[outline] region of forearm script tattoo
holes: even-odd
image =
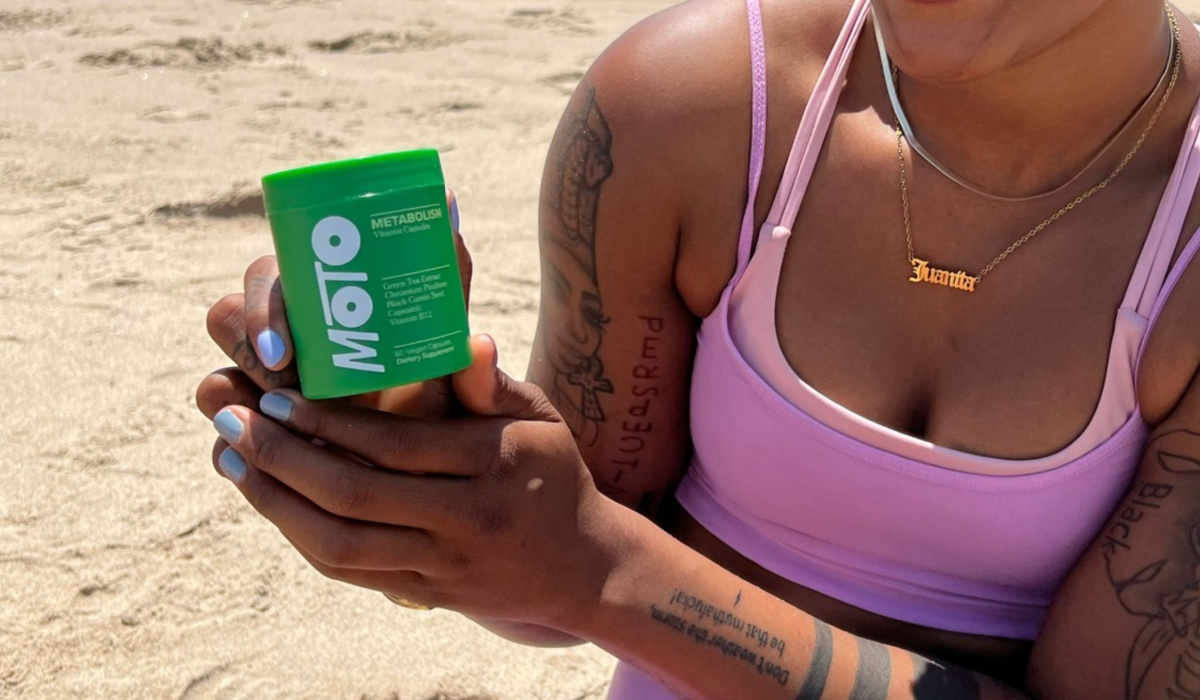
[[[1145,478],[1134,485],[1101,540],[1109,579],[1124,610],[1146,620],[1128,653],[1125,698],[1131,700],[1200,700],[1200,510],[1194,508],[1177,519],[1175,535],[1170,535],[1159,552],[1139,552],[1133,537],[1144,520],[1175,499],[1188,497],[1177,492],[1196,493],[1186,482],[1200,481],[1200,459],[1182,454],[1200,455],[1200,433],[1177,431],[1157,438],[1151,448],[1161,477]],[[1133,570],[1121,564],[1145,555]]]
[[[650,613],[653,619],[692,639],[695,643],[712,648],[726,657],[741,662],[782,686],[788,684],[792,671],[783,664],[786,650],[786,641],[740,616],[736,610],[714,605],[683,590],[675,590],[663,609],[651,604]]]
[[[589,93],[571,131],[560,136],[558,169],[549,202],[552,212],[547,249],[548,279],[556,306],[547,329],[550,339],[546,354],[555,371],[551,397],[581,445],[590,446],[596,442],[600,423],[606,421],[601,395],[614,393],[613,383],[606,375],[600,352],[609,318],[604,315],[596,266],[596,246],[597,218],[602,186],[614,171],[611,153],[612,135],[597,103],[594,88]]]
[[[767,628],[759,625],[738,610],[742,600],[741,592],[729,607],[696,596],[683,589],[677,589],[660,605],[652,604],[649,611],[652,619],[686,637],[699,646],[710,649],[733,663],[754,672],[768,683],[782,688],[799,681],[799,689],[794,700],[820,700],[835,666],[835,636],[830,625],[813,618],[814,637],[810,654],[797,660],[795,654],[788,656],[788,641]],[[969,670],[908,653],[913,666],[911,689],[914,700],[979,700],[981,692],[978,678]],[[843,644],[848,639],[854,646],[855,680],[848,700],[887,700],[892,675],[897,671],[891,662],[892,650],[880,643],[842,634]],[[799,662],[808,661],[803,676],[795,676]]]

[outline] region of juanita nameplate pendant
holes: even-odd
[[[913,283],[926,283],[943,286],[962,291],[973,293],[979,280],[977,277],[964,271],[952,271],[934,268],[929,265],[928,261],[913,257],[911,262],[913,269],[913,276],[907,279]]]

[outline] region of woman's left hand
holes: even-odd
[[[261,514],[274,523],[299,552],[322,574],[418,604],[455,610],[469,615],[541,624],[569,632],[599,594],[616,561],[619,508],[596,490],[570,432],[542,392],[531,384],[516,382],[495,367],[495,343],[483,336],[471,340],[476,362],[452,378],[468,416],[438,420],[408,418],[339,401],[313,402],[288,389],[267,393],[258,407],[228,406],[213,419],[222,438],[214,452],[214,462]]]

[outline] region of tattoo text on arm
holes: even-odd
[[[690,639],[699,646],[711,649],[782,688],[788,685],[796,671],[796,659],[787,657],[788,641],[768,629],[735,612],[742,597],[740,591],[732,607],[727,608],[696,596],[683,589],[676,589],[662,606],[652,604],[649,609],[652,619]],[[978,700],[982,694],[979,679],[972,671],[909,653],[913,668],[911,696],[917,700]],[[892,662],[893,652],[904,653],[868,639],[839,634],[842,640],[850,639],[854,642],[855,672],[853,688],[848,700],[886,700],[896,668]],[[811,654],[794,700],[820,700],[835,669],[835,634],[831,626],[813,617],[814,630]]]
[[[626,473],[636,472],[640,465],[643,453],[647,446],[647,439],[654,429],[654,423],[648,419],[660,394],[661,369],[659,355],[659,346],[665,326],[664,318],[653,316],[640,316],[638,320],[643,335],[636,360],[629,377],[632,400],[627,417],[621,420],[619,436],[614,448],[614,453],[606,460],[613,471],[604,489],[609,496],[619,496],[627,493],[621,482]],[[654,509],[657,494],[646,494],[638,512],[648,513]]]
[[[1127,660],[1125,700],[1200,700],[1200,503],[1175,522],[1174,541],[1166,541],[1160,551],[1151,552],[1148,563],[1133,538],[1144,518],[1151,518],[1172,500],[1182,497],[1176,492],[1193,479],[1200,480],[1200,458],[1183,454],[1200,455],[1200,433],[1182,430],[1161,435],[1148,448],[1161,476],[1144,477],[1133,485],[1100,541],[1110,583],[1122,607],[1129,613],[1147,620],[1130,648]],[[1132,560],[1137,561],[1133,570],[1121,564]]]
[[[783,663],[787,642],[766,629],[744,619],[731,610],[715,605],[684,590],[675,590],[663,608],[651,604],[650,613],[653,619],[692,639],[695,643],[718,651],[724,656],[744,663],[761,675],[773,680],[780,686],[787,685],[792,673]]]

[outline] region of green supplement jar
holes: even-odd
[[[435,150],[419,150],[316,165],[269,175],[263,178],[264,197],[277,257],[303,395],[314,400],[355,395],[439,377],[464,369],[470,364],[469,330],[439,156]]]

